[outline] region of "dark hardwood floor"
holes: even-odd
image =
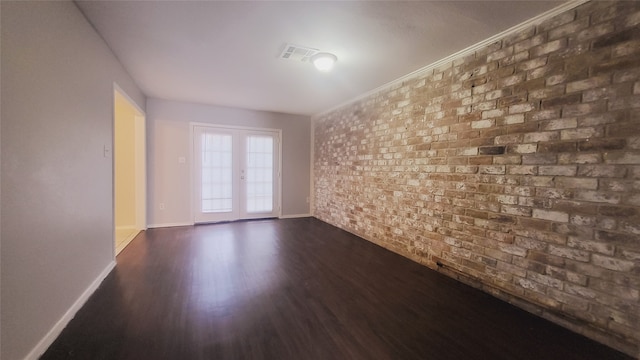
[[[312,218],[268,220],[148,230],[137,237],[117,258],[117,266],[41,359],[323,359],[506,359],[631,359],[622,354],[516,308],[348,233]]]

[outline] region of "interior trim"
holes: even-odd
[[[53,343],[70,321],[74,318],[76,314],[100,285],[103,281],[115,267],[116,263],[115,261],[111,261],[106,267],[87,288],[66,312],[49,331],[28,354],[25,358],[25,360],[37,360],[49,347]]]
[[[489,45],[507,36],[523,30],[531,26],[536,25],[546,20],[583,4],[591,0],[572,0],[517,25],[453,54],[399,78],[389,82],[354,98],[312,116],[312,120],[327,114],[333,111],[360,100],[364,99],[381,91],[408,80],[425,74],[437,68],[452,62],[457,59],[464,57],[484,48]]]

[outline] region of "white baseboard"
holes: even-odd
[[[116,243],[116,256],[129,245],[132,241],[142,230],[138,230],[134,228],[130,228],[130,232],[124,240]]]
[[[189,226],[196,225],[193,223],[188,223],[184,222],[186,223],[169,223],[153,224],[149,224],[148,227],[149,229],[154,228],[177,227],[180,226]],[[311,217],[312,215],[308,213],[304,214],[299,214],[283,215],[279,217],[279,219],[298,218]]]
[[[311,217],[311,214],[307,214],[309,213],[305,214],[299,214],[283,215],[278,218],[282,219],[297,218]]]
[[[195,224],[193,223],[166,223],[162,224],[150,224],[146,226],[149,228],[157,228],[170,227],[187,226],[191,226]]]
[[[56,339],[69,322],[86,302],[116,265],[116,261],[111,261],[107,266],[87,288],[68,310],[30,352],[25,358],[25,360],[37,360],[49,347]]]

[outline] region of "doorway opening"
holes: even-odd
[[[145,115],[135,103],[118,87],[114,85],[114,162],[113,166],[114,172],[114,247],[116,255],[122,251],[135,237],[141,231],[146,230],[146,136]]]

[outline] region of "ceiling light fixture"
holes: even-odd
[[[321,71],[326,72],[330,71],[333,67],[334,63],[337,61],[337,57],[333,54],[324,52],[321,52],[316,54],[311,57],[311,61],[317,69]]]

